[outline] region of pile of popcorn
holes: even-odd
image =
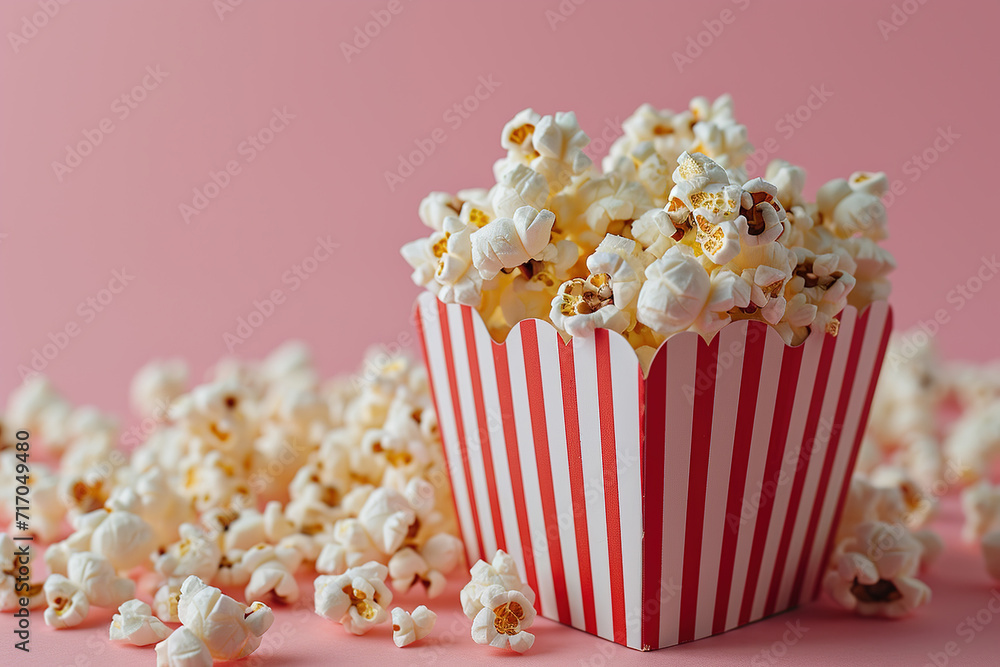
[[[622,333],[645,361],[665,338],[682,331],[694,331],[709,339],[731,320],[752,319],[769,323],[789,345],[800,343],[812,330],[837,334],[837,314],[848,304],[859,308],[888,296],[894,259],[878,242],[886,238],[886,210],[880,199],[888,187],[885,173],[858,172],[821,186],[813,203],[804,198],[805,171],[779,159],[768,165],[764,178],[749,179],[743,165],[752,151],[745,126],[735,122],[731,98],[725,95],[712,102],[696,97],[681,114],[644,105],[623,123],[623,132],[597,170],[583,150],[589,141],[572,112],[542,116],[526,108],[503,127],[500,144],[508,153],[494,164],[495,183],[491,188],[432,193],[421,202],[418,216],[433,231],[430,237],[405,244],[400,252],[413,269],[413,282],[435,293],[442,302],[465,304],[477,309],[498,341],[523,318],[544,319],[569,336],[589,336],[598,327]]]
[[[189,388],[187,367],[179,361],[155,362],[138,371],[130,395],[142,423],[122,435],[115,420],[91,407],[75,407],[42,376],[32,377],[12,393],[0,424],[0,498],[14,498],[19,461],[12,437],[15,431],[28,430],[31,440],[29,533],[17,528],[12,503],[0,502],[0,520],[10,525],[0,536],[0,605],[5,612],[24,606],[43,608],[46,625],[59,629],[81,625],[93,607],[117,609],[109,630],[110,640],[156,647],[157,665],[210,665],[213,660],[237,660],[254,652],[275,617],[269,605],[289,605],[300,599],[299,575],[314,573],[315,611],[359,635],[391,619],[395,644],[404,646],[427,635],[436,615],[422,605],[411,612],[391,607],[392,591],[425,590],[427,598],[437,597],[462,558],[436,420],[423,368],[404,358],[372,353],[358,375],[320,382],[306,347],[290,342],[259,363],[223,359],[201,385]],[[33,548],[44,543],[48,576],[25,592],[16,587],[15,539],[31,537]],[[41,555],[34,560],[33,574],[41,571]],[[119,443],[140,443],[130,452]]]
[[[841,605],[864,615],[901,616],[930,601],[931,591],[918,577],[944,549],[940,538],[925,527],[934,516],[941,497],[960,489],[965,522],[961,536],[968,544],[979,545],[986,569],[994,580],[1000,581],[1000,484],[995,484],[1000,464],[1000,366],[993,364],[940,363],[926,337],[919,333],[894,335],[888,348],[847,501],[824,582],[826,590]]]

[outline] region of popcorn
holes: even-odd
[[[652,202],[641,183],[627,180],[612,174],[606,177],[590,180],[579,189],[579,196],[584,202],[588,202],[583,217],[588,227],[599,239],[608,233],[621,234],[638,217],[652,206]]]
[[[268,594],[272,594],[279,600],[285,604],[295,602],[299,597],[299,587],[294,575],[302,560],[302,556],[297,550],[285,547],[275,547],[264,544],[258,544],[246,552],[243,558],[243,566],[252,573],[246,587],[245,594],[246,599],[261,598]]]
[[[391,554],[398,550],[416,524],[417,518],[405,497],[398,493],[384,488],[379,488],[374,490],[365,503],[358,516],[358,521],[370,538],[374,546],[384,554]]]
[[[756,178],[744,184],[740,204],[740,216],[743,220],[737,224],[740,232],[740,242],[749,245],[764,245],[775,241],[783,232],[786,219],[785,212],[777,197],[778,192],[776,187],[760,178]]]
[[[249,446],[247,417],[242,409],[248,399],[240,385],[232,381],[227,381],[198,386],[189,393],[182,396],[172,404],[169,413],[171,418],[178,422],[188,433],[197,438],[207,447],[214,449],[243,451]]]
[[[176,630],[168,637],[155,646],[157,667],[211,667],[213,660],[212,655],[203,641],[188,628],[182,627]]]
[[[126,642],[136,646],[144,646],[157,643],[165,639],[171,634],[171,630],[159,619],[152,615],[152,609],[148,604],[136,599],[132,599],[119,606],[119,613],[114,615],[109,631],[109,636],[112,641]]]
[[[524,207],[535,209],[544,209],[549,192],[549,184],[544,177],[525,165],[517,164],[506,170],[501,176],[491,197],[491,203],[493,211],[498,218],[504,219],[516,216],[516,211]]]
[[[388,573],[395,591],[406,594],[410,588],[419,583],[425,587],[429,598],[435,598],[442,592],[447,582],[445,575],[451,572],[458,564],[462,547],[461,541],[451,535],[441,533],[433,536],[418,551],[410,547],[402,548],[393,555],[388,564]]]
[[[172,580],[181,581],[193,576],[201,580],[211,580],[218,571],[222,553],[217,540],[200,528],[192,524],[182,524],[179,529],[180,540],[169,546],[166,551],[155,558],[154,565],[156,571]]]
[[[903,530],[894,530],[892,526],[879,522],[867,522],[859,525],[854,536],[837,547],[837,554],[834,559],[835,568],[827,573],[823,583],[831,596],[843,607],[865,616],[875,615],[889,617],[904,616],[930,601],[931,590],[914,576],[920,564],[921,544]]]
[[[45,603],[43,584],[32,582],[18,581],[18,569],[22,563],[17,551],[17,547],[13,539],[5,533],[0,533],[0,611],[5,612],[14,611],[20,607],[21,598],[26,598],[30,609],[37,608]]]
[[[523,653],[533,645],[535,636],[525,630],[531,626],[535,616],[535,611],[530,600],[521,592],[504,590],[497,585],[487,589],[482,596],[483,607],[474,617],[472,629],[472,638],[477,644],[493,646],[499,648],[509,648],[519,653]]]
[[[62,575],[54,574],[47,578],[44,587],[44,592],[48,606],[44,613],[44,620],[47,625],[56,629],[73,627],[80,624],[85,618],[89,612],[90,604],[86,594],[79,586]]]
[[[69,558],[67,566],[68,579],[82,590],[91,604],[98,607],[107,607],[114,608],[133,597],[135,592],[135,582],[130,579],[118,576],[110,562],[105,557],[89,552],[73,553]]]
[[[5,414],[6,422],[39,435],[47,442],[49,448],[59,452],[63,450],[66,444],[60,437],[51,437],[56,434],[54,427],[61,422],[67,421],[73,407],[58,393],[48,379],[39,374],[26,379],[9,397]]]
[[[991,464],[1000,454],[1000,400],[980,408],[967,411],[955,422],[944,443],[944,451],[951,460],[958,461],[970,477],[977,478],[987,475]]]
[[[414,282],[436,292],[439,298],[446,303],[454,302],[477,307],[481,300],[482,281],[479,275],[471,270],[472,261],[471,228],[456,217],[447,217],[444,222],[441,231],[434,234],[428,239],[423,239],[406,244],[401,250],[401,254],[414,269],[412,276]]]
[[[662,208],[666,203],[669,192],[673,185],[671,178],[671,166],[661,155],[657,153],[653,141],[642,141],[630,150],[628,154],[619,157],[613,161],[608,171],[618,175],[628,181],[638,182],[644,190],[652,205]]]
[[[993,487],[987,480],[980,480],[978,483],[965,489],[962,494],[961,501],[965,517],[965,523],[962,530],[962,536],[965,541],[972,543],[979,541],[988,533],[1000,529],[1000,486]]]
[[[563,283],[559,288],[557,296],[552,299],[550,317],[554,325],[559,329],[575,336],[591,335],[596,328],[610,329],[621,333],[629,326],[629,316],[615,305],[613,282],[610,274],[604,273],[589,276],[586,280],[577,278]]]
[[[462,202],[456,197],[450,194],[442,192],[431,192],[420,202],[418,214],[421,220],[427,226],[436,231],[442,231],[444,221],[447,217],[458,215],[462,208]]]
[[[221,593],[219,589],[209,586],[193,574],[183,582],[178,603],[178,617],[181,623],[204,643],[212,657],[218,660],[236,660],[250,655],[259,646],[262,636],[273,623],[273,613],[269,607],[258,601],[246,606]]]
[[[370,582],[354,582],[353,594],[369,589],[367,617],[358,613],[360,598],[348,601],[344,622],[355,633],[387,618],[391,595],[385,583],[387,561],[412,555],[420,567],[411,567],[408,585],[422,584],[435,596],[461,557],[461,542],[446,532],[458,530],[445,497],[440,499],[425,475],[439,475],[444,466],[436,420],[424,368],[399,357],[372,359],[363,385],[340,380],[321,386],[302,344],[286,344],[262,362],[224,361],[204,385],[177,396],[168,416],[130,456],[117,452],[115,423],[92,408],[73,408],[45,382],[30,383],[13,404],[62,450],[58,473],[38,463],[32,470],[33,527],[57,536],[66,517],[74,532],[45,550],[51,574],[46,583],[17,592],[15,541],[0,533],[0,606],[11,610],[26,596],[30,606],[46,603],[45,620],[54,627],[79,626],[92,606],[118,607],[108,631],[112,640],[144,645],[157,643],[158,665],[205,664],[244,657],[256,648],[274,616],[261,601],[245,606],[205,582],[244,587],[248,600],[270,594],[287,603],[298,598],[296,569],[319,558],[318,568],[369,575]],[[136,379],[137,408],[162,409],[166,370],[154,363]],[[408,644],[429,631],[435,616],[422,607],[400,619],[399,639]],[[557,240],[539,261],[547,272],[576,262],[575,244]],[[137,583],[117,573],[152,565],[160,576],[149,573],[141,581],[158,586],[152,606],[134,598]],[[485,192],[462,191],[454,204],[478,219],[493,214]],[[17,461],[12,448],[0,450],[0,479],[14,479]],[[164,623],[183,623],[172,635]],[[574,250],[570,260],[559,255],[566,248]]]
[[[178,610],[178,604],[181,590],[180,585],[166,584],[158,588],[154,596],[153,610],[155,614],[161,621],[169,623],[179,623]]]
[[[634,310],[634,305],[645,278],[645,268],[650,262],[635,241],[619,236],[608,234],[601,242],[593,254],[587,258],[587,266],[591,276],[605,274],[611,278],[614,301],[619,309],[625,311]]]
[[[535,126],[531,136],[532,146],[539,156],[531,161],[530,166],[547,180],[551,188],[560,189],[566,186],[573,177],[580,175],[590,168],[591,160],[582,150],[591,141],[580,128],[574,112],[560,112],[552,116],[543,116]]]
[[[219,562],[219,567],[211,582],[222,586],[242,587],[249,583],[252,572],[244,558],[247,552],[240,549],[233,549],[223,552]]]
[[[663,257],[650,264],[645,270],[646,280],[641,289],[637,305],[637,319],[660,335],[667,336],[686,329],[696,322],[707,302],[712,288],[710,277],[687,246],[675,246],[664,253]]]
[[[710,103],[706,98],[698,97],[691,100],[689,109],[676,114],[669,110],[657,110],[648,104],[643,104],[623,124],[623,136],[616,140],[604,162],[605,170],[610,170],[615,160],[629,153],[639,143],[650,142],[657,153],[668,164],[675,163],[682,152],[689,151],[702,152],[726,168],[741,173],[743,164],[753,149],[747,141],[746,127],[734,121],[732,98],[728,95],[723,95]]]
[[[471,238],[473,263],[484,281],[492,279],[503,269],[513,269],[533,259],[540,260],[544,258],[543,252],[550,248],[551,232],[555,217],[550,210],[537,210],[531,206],[527,205],[517,209],[512,218],[500,217],[472,233]]]
[[[823,223],[843,239],[858,233],[877,241],[887,237],[886,226],[886,210],[880,198],[887,188],[887,181],[884,173],[872,174],[857,171],[850,180],[836,179],[822,186],[817,193],[817,205]]]
[[[888,297],[894,259],[875,242],[885,238],[885,174],[859,172],[821,187],[815,204],[804,199],[805,170],[778,159],[769,165],[765,178],[747,179],[743,164],[752,152],[745,127],[734,120],[732,100],[725,95],[713,101],[693,98],[688,110],[676,113],[643,105],[623,125],[624,135],[616,140],[598,173],[579,150],[588,143],[571,113],[544,117],[527,108],[504,127],[500,142],[508,154],[494,164],[495,186],[451,196],[435,192],[421,204],[420,215],[427,225],[439,231],[457,207],[466,229],[472,228],[471,259],[478,281],[466,300],[444,293],[434,275],[447,236],[440,231],[403,247],[403,254],[414,268],[413,281],[436,293],[443,302],[460,302],[477,308],[493,337],[499,340],[523,318],[546,319],[570,336],[591,336],[598,327],[619,331],[646,360],[666,337],[692,329],[708,340],[733,319],[754,319],[772,325],[788,344],[799,344],[809,335],[837,335],[839,312],[848,304],[858,308]],[[688,247],[706,275],[675,285],[656,268],[654,281],[645,272],[676,246]],[[612,259],[604,247],[615,238],[636,245]],[[612,301],[594,296],[606,283],[619,292]],[[640,299],[647,305],[645,322],[636,308]],[[633,278],[615,274],[625,265]],[[469,270],[464,258],[455,274]],[[678,311],[666,314],[667,302]]]
[[[338,575],[320,575],[314,582],[315,591],[314,600],[316,614],[341,623],[347,631],[357,635],[365,634],[375,626],[388,620],[389,616],[387,609],[392,600],[392,594],[384,582],[389,570],[383,564],[372,561],[363,565],[348,569],[345,573]]]
[[[177,398],[185,392],[188,381],[188,368],[182,360],[169,360],[167,361],[152,361],[141,368],[134,377],[131,384],[130,395],[131,403],[137,414],[146,417],[156,417],[158,411],[164,411]]]
[[[504,551],[498,550],[490,563],[480,560],[470,569],[471,581],[461,590],[460,597],[464,613],[470,620],[475,619],[486,603],[482,598],[489,591],[492,595],[494,586],[507,591],[516,591],[522,593],[528,601],[529,608],[534,604],[535,595],[531,588],[520,579],[514,559]]]
[[[147,562],[155,547],[155,536],[152,529],[141,517],[126,511],[115,511],[106,514],[106,518],[95,527],[90,539],[90,550],[106,558],[117,571],[126,571]]]
[[[424,605],[420,605],[411,612],[407,612],[403,609],[398,607],[392,609],[391,614],[393,626],[393,640],[397,647],[403,648],[427,636],[433,628],[437,615]]]
[[[501,134],[501,146],[508,151],[508,156],[513,159],[523,160],[523,164],[528,164],[532,160],[540,156],[539,152],[533,146],[533,134],[542,117],[531,109],[527,108],[519,112],[509,121],[505,125]]]

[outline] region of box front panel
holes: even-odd
[[[647,599],[642,634],[643,647],[660,648],[723,632],[814,598],[853,466],[891,325],[889,306],[879,302],[859,317],[853,308],[844,313],[839,336],[813,336],[796,349],[785,346],[778,335],[761,322],[741,322],[727,327],[708,345],[692,333],[671,337],[654,359],[646,385],[644,594]]]

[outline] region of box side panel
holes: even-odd
[[[847,368],[847,377],[853,376],[850,389],[842,392],[846,404],[841,413],[842,417],[837,424],[837,442],[830,445],[836,447],[836,457],[830,477],[830,481],[817,524],[817,531],[806,565],[802,587],[792,601],[793,605],[813,599],[819,591],[818,586],[832,547],[831,540],[838,526],[840,511],[854,467],[874,388],[888,340],[887,309],[885,304],[879,303],[868,309],[858,323],[855,342],[864,334],[855,366]]]
[[[474,563],[482,554],[478,533],[477,510],[467,482],[464,448],[464,435],[461,431],[461,421],[455,418],[453,367],[449,362],[451,351],[446,318],[442,318],[443,307],[434,296],[428,293],[418,298],[417,325],[421,339],[432,393],[438,418],[444,453],[461,535],[469,563]]]

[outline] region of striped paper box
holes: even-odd
[[[546,617],[638,650],[658,649],[720,633],[816,598],[855,460],[891,327],[891,310],[885,302],[874,303],[861,314],[849,306],[842,314],[839,335],[810,336],[800,347],[786,346],[774,330],[759,322],[737,321],[725,327],[708,345],[694,333],[677,334],[660,347],[645,378],[632,348],[622,336],[605,330],[564,344],[552,325],[535,319],[520,322],[501,345],[494,342],[476,310],[442,302],[426,292],[417,301],[417,321],[439,422],[460,527],[469,561],[489,560],[498,548],[510,553],[538,597],[538,611]]]

